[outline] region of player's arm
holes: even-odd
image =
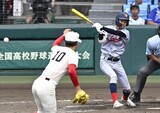
[[[91,27],[96,27],[96,28],[99,33],[99,35],[98,42],[102,44],[107,42],[107,38],[108,34],[107,32],[103,30],[101,32],[100,28],[104,27],[100,24],[98,23],[96,24],[95,24]]]
[[[111,29],[103,26],[99,23],[95,23],[95,25],[94,23],[92,27],[95,27],[96,29],[99,33],[99,37],[98,42],[102,44],[107,42],[108,34],[108,33],[111,34],[119,36],[119,38],[122,38],[125,43],[128,42],[129,36],[124,33],[124,32],[116,30]]]
[[[103,31],[103,34],[99,34],[98,42],[101,44],[103,44],[107,42],[107,37],[108,35],[107,31],[105,34]]]
[[[158,58],[158,57],[154,55],[154,50],[149,46],[151,45],[148,45],[146,50],[146,54],[148,58],[153,60],[159,63],[160,63],[160,58]]]
[[[81,104],[85,104],[88,100],[89,99],[89,95],[83,90],[81,89],[79,84],[77,75],[76,70],[76,65],[74,64],[70,64],[68,70],[68,72],[72,81],[72,82],[76,89],[76,94],[74,100],[73,98],[73,103],[76,103],[77,102]]]
[[[66,33],[71,31],[71,29],[66,29],[63,31],[63,35],[58,38],[54,41],[53,46],[60,45],[61,45],[63,41],[65,38]]]
[[[76,69],[76,65],[74,64],[70,64],[68,70],[68,72],[70,76],[70,78],[77,91],[81,90],[77,76]]]
[[[103,34],[105,32],[115,35],[122,37],[124,37],[125,39],[126,35],[126,34],[121,31],[115,30],[105,27],[99,23],[95,23],[95,25],[94,23],[92,27],[95,27],[97,31],[101,34]]]
[[[153,60],[159,63],[160,63],[160,58],[158,58],[154,55],[154,51],[155,47],[154,48],[153,43],[152,45],[150,39],[147,40],[146,49],[146,54],[148,58]]]
[[[156,8],[152,10],[149,15],[147,20],[147,24],[152,25],[156,25],[158,24],[153,21],[155,19],[156,11],[157,13],[156,9],[157,10]]]
[[[153,60],[159,63],[160,63],[160,58],[157,58],[155,55],[151,54],[146,56],[148,57],[148,58]]]
[[[152,22],[154,21],[147,21],[147,24],[152,25],[157,25],[159,24]]]
[[[101,31],[104,30],[109,33],[112,34],[122,37],[126,38],[126,34],[121,31],[117,31],[106,27],[103,27],[100,29]]]

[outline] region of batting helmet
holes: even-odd
[[[118,21],[121,20],[126,20],[127,22],[127,27],[129,23],[129,15],[125,12],[121,12],[119,13],[118,13],[116,17],[115,22],[117,26],[121,27],[123,25]]]

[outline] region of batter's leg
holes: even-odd
[[[130,94],[131,90],[127,75],[126,74],[126,73],[121,63],[121,61],[119,61],[115,63],[117,64],[114,65],[114,69],[118,77],[118,80],[121,85],[122,85],[123,91],[123,97],[121,98],[124,103],[125,101],[126,105],[133,107],[137,106],[128,98]]]
[[[109,85],[110,89],[113,102],[114,103],[113,108],[117,108],[122,106],[124,105],[118,102],[117,87],[117,75],[116,74],[109,64],[109,62],[108,64],[105,60],[101,60],[103,61],[100,61],[100,67],[101,69],[105,74],[109,76],[110,80],[110,87]]]
[[[118,80],[121,85],[123,89],[123,98],[124,100],[128,100],[129,94],[130,96],[131,89],[128,79],[128,78],[122,64],[121,65],[121,61],[119,61],[115,63],[117,64],[115,65],[114,66],[114,71],[116,72],[118,79]]]
[[[147,79],[147,75],[148,76],[153,72],[159,69],[160,69],[160,64],[152,60],[149,60],[147,64],[140,69],[137,75],[136,86],[134,91],[134,95],[133,93],[131,99],[135,102],[139,102],[140,100],[140,95],[145,85]]]

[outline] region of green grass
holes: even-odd
[[[14,83],[31,83],[35,80],[34,79],[38,78],[35,76],[0,76],[0,82],[1,84],[4,83],[2,84],[7,83],[5,84]]]
[[[0,76],[0,84],[13,84],[11,83],[15,84],[15,83],[17,84],[30,83],[28,84],[33,83],[33,81],[38,77],[36,76]],[[96,75],[98,76],[78,76],[80,83],[104,83],[109,82],[108,77],[103,75],[104,76],[100,75]],[[160,76],[152,76],[152,75],[148,77],[147,82],[150,83],[159,83],[160,79]],[[63,83],[71,83],[70,77],[68,76],[64,76],[60,82]],[[135,83],[136,79],[136,76],[128,76],[130,83]]]

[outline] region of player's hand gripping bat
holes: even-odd
[[[91,25],[92,23],[92,27],[95,27],[97,31],[101,34],[103,34],[103,33],[100,29],[104,26],[99,23],[95,23],[93,22],[88,18],[80,12],[77,10],[73,8],[71,11],[73,13],[84,20],[85,21],[90,23]]]

